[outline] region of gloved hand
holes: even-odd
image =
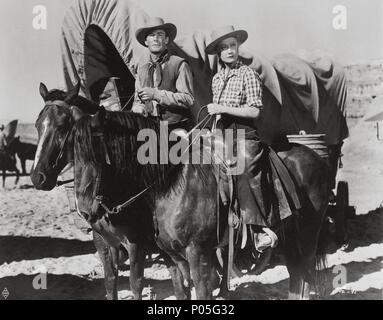
[[[141,100],[146,103],[146,102],[150,102],[153,100],[159,102],[159,94],[157,89],[155,88],[145,87],[139,90],[138,91],[138,95]]]

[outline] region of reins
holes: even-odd
[[[99,202],[99,205],[103,207],[107,213],[112,215],[120,213],[122,210],[130,205],[138,199],[145,194],[157,184],[157,182],[154,182],[132,197],[126,201],[119,205],[115,206],[111,209],[103,202],[104,198],[102,195],[96,195],[95,200]],[[203,128],[204,130],[212,117],[209,113],[204,119],[197,123],[197,125],[192,128],[185,137],[188,137],[199,127],[203,124],[202,128],[195,137],[192,142],[190,142],[188,146],[182,154],[181,156],[191,147],[196,140],[201,135]],[[203,106],[199,111],[207,107]],[[197,119],[198,121],[199,119],[200,112],[199,113]]]

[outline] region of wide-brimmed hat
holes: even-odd
[[[145,43],[146,37],[151,31],[159,29],[164,30],[169,38],[169,43],[173,41],[175,38],[177,34],[177,29],[175,25],[171,23],[165,23],[163,19],[158,17],[152,17],[146,22],[145,26],[142,27],[138,29],[137,30],[135,34],[138,41],[138,42],[144,46],[146,46]]]
[[[246,41],[248,37],[248,33],[244,30],[235,30],[233,26],[225,26],[220,28],[213,31],[211,36],[212,40],[210,44],[206,47],[205,52],[208,54],[216,54],[217,52],[217,47],[218,45],[221,41],[231,37],[237,38],[237,39],[240,45],[241,44]]]

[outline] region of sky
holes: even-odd
[[[135,1],[150,15],[159,16],[177,25],[179,34],[190,34],[196,30],[210,30],[225,25],[233,25],[237,28],[245,28],[249,34],[249,39],[245,45],[251,52],[269,57],[282,53],[297,53],[319,49],[334,55],[342,64],[347,64],[383,58],[383,0],[218,0],[139,0]],[[17,119],[21,122],[34,122],[42,106],[42,100],[38,92],[39,83],[43,82],[50,88],[64,87],[60,48],[60,30],[65,11],[71,4],[72,0],[1,0],[2,8],[0,12],[0,35],[2,39],[0,49],[0,122]],[[33,10],[36,5],[44,5],[47,11],[47,30],[35,30],[32,23],[35,16]],[[347,10],[346,15],[347,22],[346,29],[335,29],[333,23],[337,15],[333,10],[339,4]]]

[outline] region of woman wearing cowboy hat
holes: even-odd
[[[270,246],[275,247],[278,239],[274,232],[269,228],[275,221],[270,212],[265,207],[264,202],[258,199],[262,194],[260,182],[255,176],[260,177],[256,158],[259,159],[261,150],[256,128],[256,120],[259,116],[262,105],[262,83],[258,74],[251,68],[242,63],[239,58],[239,46],[247,40],[248,36],[247,32],[243,30],[235,30],[233,26],[227,26],[214,31],[212,35],[212,42],[205,48],[206,54],[214,54],[218,56],[221,69],[214,77],[212,82],[213,102],[206,107],[210,115],[217,115],[217,127],[224,129],[244,129],[246,133],[245,152],[245,172],[236,177],[237,195],[244,224],[251,224],[255,233],[254,242],[257,250],[262,251]]]
[[[136,80],[136,89],[137,93],[133,104],[132,111],[146,115],[150,114],[170,123],[176,123],[185,120],[191,119],[191,108],[194,103],[192,74],[190,70],[189,66],[185,60],[177,56],[169,54],[168,49],[168,45],[175,39],[177,32],[176,26],[170,23],[166,23],[160,18],[151,18],[144,27],[140,28],[136,31],[136,37],[139,43],[148,48],[150,55],[139,63]]]

